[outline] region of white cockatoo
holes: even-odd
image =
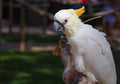
[[[80,16],[84,13],[85,9],[83,6],[82,8],[74,10],[75,9],[69,9],[61,10],[56,13],[54,17],[54,22],[55,30],[58,31],[63,31],[66,36],[68,41],[69,41],[71,47],[72,57],[72,58],[74,62],[75,68],[78,72],[82,72],[83,73],[89,78],[93,81],[94,81],[100,84],[116,84],[116,79],[117,81],[116,75],[116,71],[114,62],[112,53],[110,47],[110,46],[105,37],[105,34],[101,32],[100,32],[92,27],[91,25],[85,24],[79,19],[79,15]]]

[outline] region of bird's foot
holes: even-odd
[[[87,77],[82,77],[81,81],[80,79],[78,83],[79,84],[100,84],[97,82],[93,81]]]

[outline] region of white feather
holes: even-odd
[[[75,67],[77,71],[85,73],[88,77],[94,81],[99,82],[101,84],[116,84],[116,73],[115,66],[112,54],[109,43],[107,41],[104,33],[100,32],[92,27],[92,26],[82,23],[80,19],[75,15],[75,13],[74,11],[71,15],[71,12],[67,12],[66,10],[62,10],[55,14],[55,20],[59,21],[62,24],[65,18],[66,19],[69,21],[65,24],[64,25],[65,29],[65,33],[69,42],[71,46],[72,57],[74,61]]]
[[[81,57],[82,55],[82,60],[85,62],[83,63],[86,71],[85,73],[90,73],[94,75],[93,77],[88,75],[92,80],[100,82],[100,84],[116,84],[116,74],[115,65],[113,59],[112,53],[111,52],[109,43],[108,43],[103,34],[103,33],[100,32],[94,29],[89,25],[84,24],[83,27],[84,28],[81,28],[77,31],[72,36],[68,38],[71,45],[72,46],[73,56],[76,56],[74,57],[78,59],[73,60],[78,63],[79,67],[80,68],[76,68],[77,70],[81,72],[81,66],[84,66],[81,63]],[[96,76],[96,80],[95,78]]]

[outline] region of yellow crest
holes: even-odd
[[[85,7],[83,6],[82,8],[78,9],[75,10],[77,16],[80,17],[85,11]]]

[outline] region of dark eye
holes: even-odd
[[[66,19],[65,18],[64,23],[67,23],[69,21]]]

